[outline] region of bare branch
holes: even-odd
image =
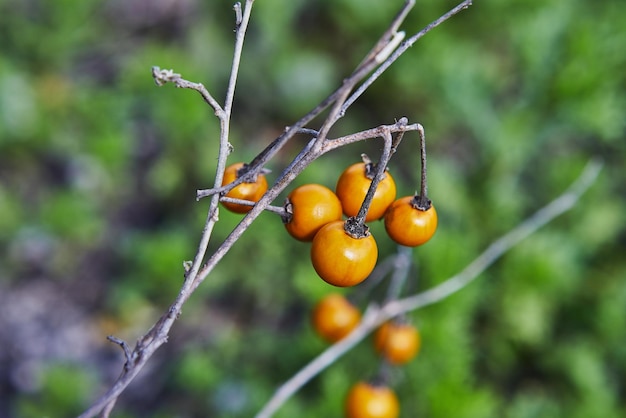
[[[254,0],[246,0],[245,7],[242,14],[240,2],[235,5],[236,17],[236,27],[235,46],[229,81],[226,96],[224,108],[224,117],[220,118],[220,143],[218,159],[214,181],[214,187],[216,188],[221,186],[227,162],[227,158],[231,150],[231,146],[229,142],[230,130],[230,123],[235,90],[244,41],[251,14],[252,7]],[[219,207],[219,195],[214,195],[210,203],[206,220],[196,255],[193,261],[192,266],[185,277],[191,282],[195,281],[206,253],[213,228],[218,219]]]
[[[195,90],[201,95],[205,102],[209,104],[214,109],[216,116],[220,119],[224,117],[224,111],[220,105],[212,96],[208,91],[203,84],[191,82],[182,78],[181,74],[176,73],[170,69],[161,69],[157,66],[152,66],[152,75],[157,86],[162,86],[169,82],[173,83],[178,88],[183,88]]]
[[[88,418],[102,412],[101,416],[107,416],[121,393],[136,376],[157,349],[167,341],[169,331],[180,314],[183,306],[195,289],[194,283],[205,255],[213,228],[218,218],[219,195],[214,195],[211,201],[197,252],[190,267],[185,273],[185,280],[179,293],[169,309],[137,343],[132,353],[128,355],[124,370],[110,389],[94,404],[78,418]],[[224,110],[208,92],[202,84],[189,82],[171,70],[162,70],[157,67],[153,67],[152,72],[155,81],[159,86],[167,82],[173,82],[177,87],[194,89],[200,93],[205,101],[214,108],[216,114],[220,120],[220,144],[217,169],[215,179],[215,187],[219,187],[222,183],[227,157],[230,151],[229,136],[229,128],[235,87],[246,29],[249,21],[253,0],[247,0],[241,21],[237,22],[235,51],[229,84],[226,97]]]
[[[281,386],[277,390],[269,401],[255,416],[255,418],[269,418],[294,394],[314,377],[333,363],[344,354],[354,347],[370,333],[377,325],[377,320],[380,310],[375,304],[370,304],[363,315],[361,323],[356,329],[343,339],[328,348]]]
[[[320,145],[325,141],[330,130],[345,111],[344,102],[354,87],[379,64],[374,59],[390,41],[414,4],[415,0],[407,0],[403,7],[374,47],[366,56],[350,76],[346,78],[341,86],[326,98],[310,112],[289,128],[256,157],[251,161],[250,165],[256,168],[263,166],[297,133],[332,104],[335,104],[316,135]]]
[[[125,341],[118,338],[112,335],[108,335],[107,339],[112,342],[119,345],[122,348],[124,352],[126,361],[124,367],[126,370],[129,366],[132,359],[132,353],[128,345]]]
[[[269,418],[292,396],[303,386],[355,346],[381,324],[394,317],[440,301],[460,290],[470,283],[506,252],[543,226],[573,207],[583,194],[595,182],[603,164],[596,161],[590,161],[582,173],[567,191],[506,234],[492,243],[486,250],[458,274],[430,290],[402,299],[389,301],[381,307],[371,303],[367,308],[360,325],[342,340],[329,347],[278,388],[272,397],[254,418]]]
[[[592,160],[587,165],[579,177],[566,192],[528,218],[506,234],[495,241],[460,273],[428,291],[404,299],[393,301],[385,306],[384,310],[387,314],[392,315],[414,310],[437,302],[465,287],[499,258],[503,254],[546,224],[572,208],[584,193],[595,181],[602,167],[602,163]]]
[[[397,35],[399,28],[406,18],[408,14],[415,4],[415,0],[406,0],[400,11],[398,13],[394,18],[389,26],[382,35],[375,45],[357,67],[357,69],[361,68],[366,63],[377,59],[381,54],[384,49],[390,48],[389,45]]]
[[[236,204],[248,206],[255,206],[256,202],[224,196],[220,198],[220,201]],[[270,205],[267,205],[264,209],[267,211],[278,214],[278,215],[285,216],[286,214],[285,209],[282,207]]]
[[[383,131],[388,129],[390,133],[398,133],[402,134],[409,131],[419,131],[423,129],[420,124],[415,124],[407,125],[406,118],[402,118],[393,125],[382,125],[378,127],[366,130],[334,139],[328,139],[322,146],[321,153],[324,154],[337,148],[368,139],[380,137],[383,135]]]
[[[379,65],[376,59],[394,37],[400,24],[415,1],[409,0],[377,45],[350,77],[334,92],[272,143],[251,162],[251,174],[258,173],[269,159],[274,156],[288,140],[298,133],[315,133],[313,139],[281,175],[275,183],[243,218],[226,239],[202,266],[213,229],[218,219],[220,194],[215,192],[211,199],[206,220],[196,254],[192,263],[185,263],[185,279],[179,293],[166,312],[137,342],[133,350],[125,348],[126,363],[121,374],[108,391],[78,418],[87,418],[95,415],[108,416],[119,396],[137,375],[160,346],[166,342],[171,328],[181,312],[183,305],[251,224],[277,197],[311,162],[330,150],[365,138],[357,135],[327,141],[328,132],[345,110],[345,101],[354,87]],[[213,191],[221,188],[227,158],[231,148],[229,141],[230,122],[235,89],[245,35],[247,29],[254,0],[246,0],[242,11],[240,5],[235,7],[236,30],[235,48],[229,82],[223,109],[202,84],[189,82],[173,71],[153,67],[152,72],[155,81],[159,86],[171,81],[178,87],[196,90],[214,110],[220,121],[220,145]],[[374,137],[384,136],[389,143],[391,133],[398,133],[396,140],[406,131],[421,129],[421,124],[408,125],[406,119],[394,125],[383,126],[369,132]],[[334,103],[319,132],[307,130],[304,126]]]
[[[346,111],[388,68],[418,40],[436,27],[461,11],[472,5],[472,0],[465,0],[454,8],[428,25],[423,29],[402,43],[399,48],[380,65],[376,70],[346,101],[343,105],[340,112],[339,117],[343,117]]]

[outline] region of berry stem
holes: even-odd
[[[419,194],[416,194],[413,200],[413,204],[417,209],[422,210],[428,210],[431,206],[431,202],[427,195],[427,166],[426,147],[425,132],[422,126],[419,124],[418,130],[420,138],[421,179]]]
[[[225,196],[220,197],[220,202],[224,202],[252,207],[258,203],[253,201],[242,199],[233,198]],[[271,205],[267,205],[264,209],[266,211],[278,214],[282,217],[290,216],[287,210],[283,207],[275,206]]]
[[[386,167],[391,156],[392,140],[392,135],[388,128],[382,132],[382,137],[384,140],[384,147],[379,162],[375,166],[376,171],[362,204],[355,218],[356,224],[364,225],[366,216],[378,186],[385,174]]]

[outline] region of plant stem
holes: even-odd
[[[344,115],[348,107],[352,105],[394,62],[416,42],[430,31],[461,11],[472,5],[472,0],[466,0],[461,3],[428,25],[422,30],[403,42],[377,69],[365,82],[361,84],[357,90],[346,100],[341,109],[340,116]]]
[[[328,132],[346,110],[367,88],[373,81],[381,75],[398,56],[417,40],[415,36],[402,44],[381,66],[376,59],[377,55],[387,44],[406,15],[403,11],[398,16],[373,50],[337,90],[271,144],[253,160],[251,174],[258,173],[288,140],[303,129],[307,123],[320,114],[331,104],[335,103],[322,125],[315,141],[309,150],[300,155],[289,171],[285,172],[245,216],[202,267],[214,225],[218,221],[219,194],[214,194],[211,199],[205,224],[194,260],[185,274],[185,279],[179,293],[168,309],[150,329],[139,339],[130,353],[126,352],[127,361],[120,375],[109,389],[78,418],[88,418],[99,414],[103,417],[108,417],[118,397],[134,379],[161,345],[167,342],[171,328],[181,313],[184,304],[217,264],[265,208],[307,167],[317,158],[326,152],[349,142],[345,141],[332,142],[327,139]],[[246,0],[243,12],[240,4],[235,5],[236,21],[236,36],[235,49],[225,103],[223,109],[201,84],[187,82],[171,71],[153,68],[153,76],[158,85],[168,81],[174,82],[177,86],[196,90],[213,109],[220,122],[220,143],[218,160],[214,182],[214,190],[221,187],[227,157],[230,151],[229,135],[232,107],[244,40],[254,0]],[[378,127],[382,130],[386,148],[391,141],[391,132],[403,132],[409,130],[416,130],[419,125],[399,126]],[[347,102],[347,99],[355,86],[377,67],[376,71]],[[432,24],[420,33],[419,38],[436,26]],[[413,5],[414,1],[410,0],[405,3],[405,12]],[[385,167],[389,156],[380,159]],[[347,340],[354,339],[358,334],[353,333]],[[358,141],[357,137],[352,137],[351,142]],[[238,182],[246,180],[244,175]],[[464,1],[468,6],[472,1]]]
[[[431,208],[431,202],[428,198],[427,193],[427,162],[426,149],[425,132],[422,126],[418,130],[420,138],[420,176],[420,190],[419,194],[415,196],[412,202],[414,206],[419,210],[425,211]]]
[[[403,299],[389,301],[379,308],[376,304],[370,304],[363,315],[360,325],[342,340],[330,346],[280,386],[254,418],[270,418],[284,403],[307,383],[359,343],[381,324],[394,317],[441,301],[465,287],[473,281],[502,255],[543,226],[569,210],[576,204],[587,189],[595,182],[602,167],[601,163],[591,160],[581,174],[567,191],[526,219],[500,238],[496,240],[480,255],[459,273],[431,289]]]
[[[392,136],[390,131],[387,129],[382,132],[382,137],[384,141],[384,147],[380,158],[376,166],[376,173],[372,180],[361,206],[355,218],[355,222],[360,225],[364,225],[366,216],[375,194],[378,185],[384,176],[387,165],[391,156],[392,140]],[[406,125],[406,118],[403,118],[404,125]]]

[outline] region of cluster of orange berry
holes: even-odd
[[[364,223],[383,219],[386,232],[392,240],[401,245],[413,247],[421,245],[430,240],[437,228],[437,212],[428,198],[417,194],[396,199],[396,184],[390,173],[385,171],[375,190],[362,223],[362,234],[352,233],[348,224],[357,218],[377,170],[375,165],[367,160],[351,165],[340,175],[334,192],[321,184],[308,184],[294,188],[287,197],[282,217],[285,228],[292,237],[300,241],[311,242],[311,258],[314,269],[323,280],[338,287],[354,286],[367,278],[375,267],[378,256],[378,248],[375,240]],[[318,302],[312,313],[313,328],[319,336],[329,343],[336,343],[352,332],[360,323],[362,313],[346,297],[337,293],[331,293]],[[383,382],[372,382],[360,381],[351,388],[346,398],[345,413],[347,418],[396,418],[399,414],[399,403],[394,391]],[[396,366],[407,363],[418,354],[421,343],[420,335],[416,327],[408,323],[395,319],[382,324],[376,331],[373,340],[374,348],[388,364]],[[267,190],[268,185],[264,174],[258,174],[246,182],[242,182],[224,195],[229,198],[257,202]],[[223,185],[229,184],[245,173],[247,167],[242,163],[236,163],[226,168]],[[226,208],[236,213],[247,213],[253,206],[226,201],[221,202]]]
[[[318,302],[312,312],[312,325],[317,334],[326,341],[332,343],[339,341],[350,333],[359,325],[361,314],[358,308],[342,295],[335,293],[331,293]],[[360,381],[353,386],[348,393],[345,403],[345,413],[347,418],[396,418],[399,414],[399,403],[394,391],[382,382],[372,382]],[[373,340],[374,349],[390,364],[395,366],[405,364],[411,360],[418,354],[421,344],[420,335],[416,327],[411,324],[395,320],[385,323],[376,330]]]
[[[335,192],[320,184],[308,184],[296,188],[288,195],[284,209],[283,222],[288,233],[298,241],[312,241],[311,252],[312,264],[319,276],[329,284],[341,287],[353,286],[365,280],[375,267],[378,256],[378,248],[374,237],[367,231],[360,236],[350,233],[343,217],[353,218],[357,216],[375,174],[375,165],[369,161],[350,165],[339,177]],[[416,195],[403,197],[396,200],[396,187],[394,179],[389,172],[385,172],[376,189],[363,222],[384,219],[385,228],[390,238],[399,244],[412,247],[424,244],[434,235],[437,227],[437,214],[434,207],[427,198]],[[239,184],[224,196],[257,202],[267,189],[267,180],[263,174],[258,174],[253,180]],[[245,164],[237,162],[226,169],[223,185],[233,182]],[[224,206],[233,212],[244,213],[250,210],[251,206],[223,201]]]

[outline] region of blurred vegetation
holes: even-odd
[[[475,5],[423,38],[382,77],[335,128],[334,135],[373,127],[404,116],[425,126],[428,140],[430,196],[439,210],[440,228],[432,242],[414,251],[420,281],[408,283],[411,291],[426,289],[458,272],[493,240],[565,189],[591,157],[607,163],[599,180],[577,207],[514,249],[466,289],[443,302],[409,315],[422,331],[423,349],[417,360],[393,372],[392,383],[401,400],[403,418],[626,417],[626,175],[626,30],[626,4],[621,0],[476,0]],[[233,13],[229,1],[137,0],[82,1],[0,0],[0,417],[69,417],[88,405],[122,369],[122,351],[103,338],[111,333],[132,343],[152,324],[175,295],[182,279],[182,262],[193,257],[208,205],[195,200],[195,190],[212,185],[219,124],[195,92],[153,85],[150,67],[172,68],[222,98],[228,78],[233,41]],[[314,302],[332,289],[316,277],[308,259],[308,246],[289,239],[277,216],[267,213],[251,227],[189,303],[168,342],[119,401],[115,417],[248,417],[255,413],[277,387],[325,347],[310,330],[307,313]],[[329,93],[360,60],[400,7],[401,0],[258,0],[244,51],[232,130],[233,160],[249,160],[280,132]],[[311,382],[282,408],[277,417],[340,417],[343,398],[351,383],[374,375],[378,360],[366,341]],[[318,182],[333,187],[339,173],[363,152],[376,156],[381,144],[370,141],[335,152],[312,165],[295,183]],[[390,166],[403,196],[418,188],[418,148],[409,135]],[[402,28],[412,34],[455,4],[451,1],[420,0]],[[212,249],[240,218],[222,210]],[[278,174],[299,148],[293,143],[268,166]],[[373,225],[382,258],[395,252],[379,223]]]

